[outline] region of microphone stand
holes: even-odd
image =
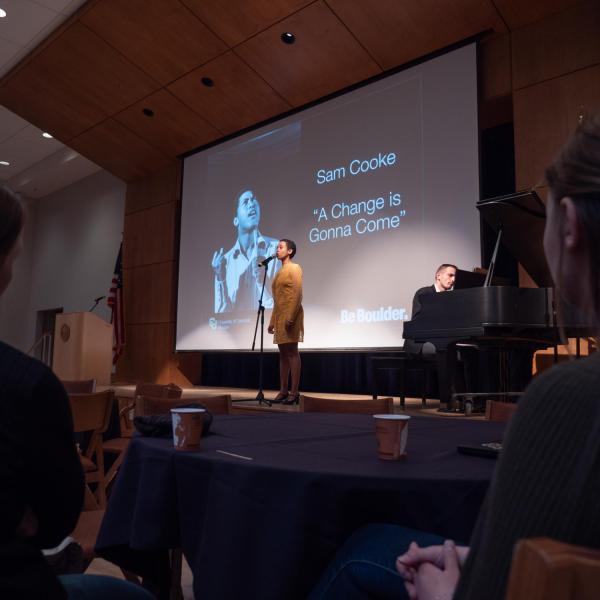
[[[264,270],[262,286],[260,296],[258,302],[258,309],[252,346],[252,351],[256,350],[255,349],[259,320],[261,325],[260,338],[259,365],[259,390],[256,399],[259,403],[259,405],[265,404],[270,407],[272,406],[272,402],[264,397],[263,388],[263,356],[264,352],[263,348],[264,332],[264,313],[265,309],[263,305],[263,297],[266,281],[267,272],[268,268],[268,264],[263,264]]]
[[[94,302],[93,306],[90,308],[88,312],[93,312],[98,305],[101,300],[105,298],[105,296],[103,296],[98,298],[94,301]]]

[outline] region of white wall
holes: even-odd
[[[108,293],[123,227],[126,184],[106,172],[99,172],[64,189],[38,200],[28,202],[30,209],[30,216],[25,233],[23,251],[16,265],[15,276],[10,288],[0,302],[0,339],[25,351],[35,340],[35,325],[38,311],[61,308],[66,312],[90,310],[94,298]],[[108,319],[110,314],[105,301],[95,310],[100,317]]]

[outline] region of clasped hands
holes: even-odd
[[[466,559],[469,548],[462,546],[457,547],[452,541],[446,540],[443,545],[437,545],[420,548],[416,542],[411,543],[407,552],[397,558],[396,567],[404,581],[408,596],[412,600],[451,600],[460,577],[460,568]]]

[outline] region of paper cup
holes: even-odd
[[[173,433],[173,441],[175,449],[180,450],[191,450],[200,448],[200,444],[204,414],[207,410],[200,408],[186,408],[185,407],[171,409]]]
[[[378,443],[378,455],[381,460],[398,460],[406,457],[406,450],[408,431],[408,422],[411,417],[407,415],[385,414],[374,415],[376,435]]]

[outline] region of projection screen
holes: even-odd
[[[180,238],[176,350],[245,350],[251,347],[263,272],[257,261],[271,254],[280,238],[294,239],[298,248],[295,260],[303,269],[303,305],[305,313],[305,340],[300,349],[337,349],[401,347],[404,321],[410,319],[412,296],[419,287],[432,284],[437,266],[448,261],[468,270],[480,264],[479,217],[474,205],[479,198],[476,45],[470,44],[184,158]],[[270,284],[280,265],[275,259],[268,266],[265,294],[265,348],[273,349],[272,337],[266,333],[272,306]]]

